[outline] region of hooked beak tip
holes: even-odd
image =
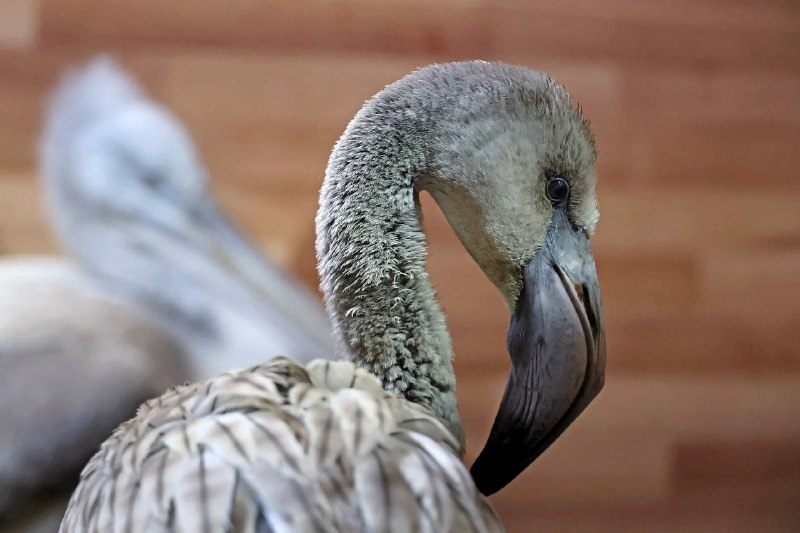
[[[549,447],[592,401],[602,388],[605,363],[605,343],[600,295],[594,263],[587,239],[562,229],[543,247],[525,268],[523,288],[510,323],[507,341],[512,368],[496,418],[486,445],[472,467],[471,472],[476,485],[483,494],[489,495],[503,488]]]

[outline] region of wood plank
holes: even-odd
[[[702,263],[700,304],[707,313],[726,318],[738,318],[749,321],[752,325],[768,328],[784,325],[795,329],[800,311],[800,303],[795,292],[786,284],[797,275],[797,267],[800,262],[800,249],[774,250],[767,246],[755,246],[745,250],[716,250],[707,252]]]
[[[797,187],[796,170],[800,164],[800,153],[795,149],[800,143],[800,129],[777,126],[748,124],[738,126],[710,127],[705,131],[689,130],[678,127],[664,131],[660,130],[646,136],[650,157],[660,163],[650,168],[644,178],[673,187],[680,186],[693,191],[739,190],[780,191]]]
[[[798,12],[796,5],[780,0],[770,0],[759,2],[748,0],[729,1],[725,0],[678,0],[667,3],[643,2],[636,0],[617,0],[601,3],[578,0],[541,0],[533,4],[520,0],[503,0],[499,2],[514,5],[527,5],[531,11],[549,14],[580,16],[598,20],[624,21],[634,23],[659,24],[669,26],[680,26],[701,29],[713,28],[747,30],[757,29],[772,30],[777,28],[786,29],[796,29]]]
[[[325,57],[304,57],[301,62],[294,55],[256,56],[246,54],[233,56],[167,57],[163,63],[167,73],[164,90],[156,94],[189,124],[214,174],[225,180],[234,180],[271,191],[303,191],[310,197],[316,198],[330,149],[360,105],[383,86],[413,69],[417,64],[415,60],[389,61],[369,57],[333,60]]]
[[[643,123],[682,126],[684,131],[698,129],[707,131],[722,132],[722,128],[741,134],[759,126],[761,131],[772,128],[797,130],[800,116],[800,104],[795,96],[800,90],[800,74],[793,70],[769,70],[757,67],[745,68],[741,65],[734,68],[704,69],[668,68],[661,66],[631,70],[624,75],[626,99],[638,121]]]
[[[0,255],[9,255],[13,254],[28,255],[50,254],[59,252],[59,248],[54,239],[44,212],[44,205],[39,184],[27,176],[18,176],[0,170],[0,212],[2,216],[0,227]]]
[[[513,524],[533,524],[560,508],[562,521],[590,510],[607,524],[619,523],[608,514],[629,514],[641,525],[671,522],[664,510],[673,507],[679,512],[670,518],[675,523],[716,523],[729,509],[736,510],[742,497],[753,503],[750,513],[744,513],[759,522],[777,517],[782,522],[797,514],[788,513],[800,496],[786,480],[794,481],[793,472],[777,480],[776,469],[785,463],[794,465],[791,451],[800,434],[793,422],[800,414],[796,406],[800,396],[800,380],[783,378],[651,378],[627,377],[611,374],[601,395],[565,433],[563,437],[507,489],[492,499],[501,513],[528,508],[525,518]],[[459,373],[459,397],[468,433],[469,458],[475,456],[487,434],[505,377],[503,372]],[[750,446],[750,467],[731,476],[748,477],[755,482],[747,486],[721,482],[712,493],[695,488],[688,492],[684,490],[689,482],[699,484],[727,460],[723,458],[693,474],[690,467],[683,464],[695,457],[694,452],[677,452],[683,444],[673,447],[667,443],[722,443],[713,445],[742,451],[734,442],[768,442],[765,446]],[[781,458],[774,459],[764,456],[776,447],[781,450]],[[757,497],[767,486],[771,497]],[[702,514],[700,504],[714,504]],[[633,489],[633,493],[612,492]],[[735,460],[731,451],[726,457]]]
[[[49,46],[77,42],[98,47],[120,42],[142,46],[187,45],[208,47],[221,46],[293,50],[372,50],[380,52],[481,55],[491,48],[491,35],[486,30],[486,18],[493,13],[480,2],[448,1],[435,3],[423,1],[381,2],[311,0],[298,9],[297,2],[282,0],[267,3],[251,0],[223,4],[214,0],[176,0],[165,4],[154,0],[144,0],[133,3],[117,0],[44,0],[42,15],[42,41]],[[419,17],[420,9],[425,9],[425,17]]]
[[[0,48],[6,47],[16,49],[28,48],[32,46],[38,37],[39,9],[39,0],[3,0],[0,4]]]
[[[734,500],[711,505],[699,497],[689,502],[671,502],[644,506],[630,505],[620,505],[595,508],[578,507],[567,509],[529,506],[523,511],[498,505],[498,510],[510,525],[507,529],[510,533],[537,531],[565,531],[581,533],[632,531],[643,531],[661,533],[672,533],[676,531],[692,533],[750,533],[754,531],[766,531],[778,533],[796,532],[800,524],[797,508],[782,502],[782,507],[762,509],[747,505],[747,500]]]
[[[775,69],[796,69],[800,64],[800,50],[794,45],[800,37],[800,27],[791,23],[782,28],[768,26],[743,29],[705,26],[702,32],[691,26],[665,24],[656,17],[646,20],[627,20],[623,18],[601,18],[583,15],[582,10],[565,13],[542,14],[527,2],[498,7],[493,21],[496,29],[496,49],[498,54],[526,55],[532,58],[539,56],[579,57],[620,61],[637,68],[654,64],[695,68],[718,67],[753,67]]]
[[[800,195],[777,189],[728,190],[727,188],[698,190],[678,186],[640,187],[626,191],[608,190],[601,197],[601,221],[592,245],[599,255],[598,263],[602,269],[602,254],[620,251],[639,251],[646,253],[655,251],[699,253],[709,248],[718,249],[743,248],[765,242],[795,242],[800,232]]]
[[[793,338],[794,326],[780,325],[755,326],[749,317],[727,318],[716,316],[723,313],[714,309],[706,313],[680,313],[649,316],[610,316],[607,325],[608,339],[609,369],[626,373],[673,374],[704,376],[787,374],[800,372],[800,359],[797,355],[797,346]]]
[[[800,441],[752,439],[753,440],[677,442],[674,452],[674,471],[673,483],[677,491],[705,489],[714,487],[749,484],[761,487],[784,483],[798,488],[797,500],[800,504]]]

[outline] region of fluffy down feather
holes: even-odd
[[[142,406],[137,416],[120,427],[86,466],[61,527],[61,531],[245,531],[495,531],[503,529],[488,503],[476,489],[457,452],[459,444],[430,411],[382,389],[376,377],[348,362],[315,361],[304,367],[285,358],[277,358],[266,364],[224,374],[204,382],[176,388]]]

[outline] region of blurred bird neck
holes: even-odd
[[[205,250],[143,223],[132,233],[121,232],[114,224],[73,220],[71,226],[63,228],[63,241],[82,267],[108,291],[143,308],[167,331],[182,341],[191,354],[192,379],[204,379],[231,368],[251,365],[259,353],[264,360],[277,355],[287,355],[305,363],[314,357],[331,356],[328,344],[312,335],[327,333],[327,320],[317,319],[317,313],[305,312],[302,319],[286,311],[286,305],[299,305],[307,296],[279,272],[271,272],[266,263],[259,269],[254,255],[251,276],[237,276],[215,257],[214,250]]]

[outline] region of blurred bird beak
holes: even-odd
[[[298,298],[304,289],[279,267],[266,260],[260,250],[243,237],[210,197],[199,199],[192,205],[188,205],[163,191],[148,210],[126,221],[129,232],[138,236],[137,242],[150,249],[150,253],[160,255],[172,268],[185,270],[184,274],[211,292],[216,293],[221,305],[234,305],[257,318],[267,327],[283,331],[288,337],[293,332],[299,332],[292,345],[293,355],[312,357],[329,357],[333,349],[327,318],[310,293],[307,298]]]
[[[213,201],[207,199],[188,211],[193,232],[200,237],[198,243],[203,251],[215,259],[218,264],[231,275],[247,281],[255,288],[274,285],[281,286],[285,283],[290,283],[290,278],[279,269],[265,261],[260,251],[239,232]]]
[[[563,209],[554,209],[550,227],[544,245],[524,269],[524,283],[507,333],[507,345],[512,364],[506,388],[487,443],[472,467],[471,473],[480,491],[486,495],[493,494],[509,483],[539,456],[593,400],[603,386],[606,354],[602,307],[596,270],[588,239],[584,234],[573,229]]]
[[[327,316],[322,312],[320,307],[312,304],[314,298],[309,294],[307,301],[297,296],[302,287],[282,269],[266,260],[263,253],[247,240],[209,198],[190,212],[196,226],[202,233],[209,252],[223,270],[227,271],[231,277],[243,283],[245,290],[262,301],[267,301],[272,312],[267,318],[274,327],[283,328],[286,333],[297,329],[304,332],[305,339],[295,339],[296,349],[317,357],[328,357],[332,348]]]

